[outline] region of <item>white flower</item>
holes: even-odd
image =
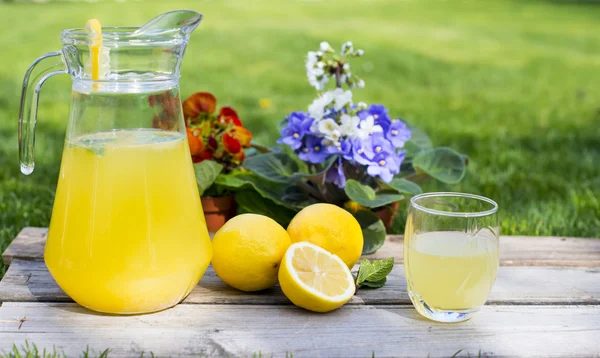
[[[349,90],[344,91],[340,88],[336,88],[333,93],[335,103],[334,107],[336,111],[338,111],[342,109],[346,104],[351,103],[352,103],[352,92]]]
[[[362,56],[364,55],[364,51],[362,49],[358,49],[356,52],[357,57],[358,56]]]
[[[325,75],[323,74],[325,73],[324,70],[321,68],[315,68],[311,70],[313,75],[318,77],[319,76]]]
[[[343,66],[344,71],[345,70],[349,70],[350,69],[350,65],[349,63],[345,63]]]
[[[341,124],[339,128],[341,135],[346,136],[355,137],[358,126],[360,122],[359,117],[355,116],[350,116],[346,114],[342,114],[340,118]]]
[[[317,120],[322,119],[324,115],[324,111],[325,107],[329,105],[333,101],[334,97],[332,91],[328,91],[321,96],[314,100],[311,104],[308,109],[310,115]]]
[[[307,56],[306,65],[306,71],[308,80],[310,85],[314,87],[318,90],[324,90],[325,84],[329,82],[329,77],[324,73],[323,66],[322,62],[318,60],[320,56],[318,52],[309,51]],[[321,64],[321,66],[318,65]]]
[[[324,68],[325,64],[324,62],[320,61],[318,62],[317,62],[316,66],[321,69]]]
[[[383,132],[383,130],[381,126],[377,125],[374,124],[375,120],[373,116],[369,116],[360,122],[360,126],[357,132],[357,136],[362,139],[363,139],[367,138],[370,134],[378,132]]]
[[[343,44],[340,53],[340,55],[343,56],[347,53],[349,53],[353,52],[353,46],[352,42],[348,41],[347,42]]]
[[[360,101],[357,105],[359,109],[363,110],[367,108],[369,106],[366,103],[361,101],[361,103]]]
[[[362,80],[359,80],[357,84],[358,88],[364,88],[365,86],[365,81],[361,79]]]
[[[327,51],[331,48],[329,44],[329,43],[324,41],[320,43],[320,49],[322,52],[326,52]]]
[[[318,124],[318,129],[320,133],[326,136],[330,135],[331,134],[336,131],[339,133],[339,125],[332,119],[330,118],[329,118],[321,120]]]
[[[319,133],[320,133],[329,141],[334,145],[339,145],[339,141],[341,136],[340,128],[338,124],[331,118],[320,120],[317,128]]]
[[[325,135],[326,143],[327,141],[329,145],[338,146],[340,145],[341,134],[340,131],[336,130],[335,129],[332,133],[326,136]]]

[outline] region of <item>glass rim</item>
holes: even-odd
[[[428,193],[424,193],[413,196],[410,200],[411,206],[421,211],[431,214],[443,216],[458,217],[463,217],[467,218],[472,217],[482,217],[494,214],[498,211],[498,204],[493,200],[489,198],[475,194],[455,192],[432,192]],[[473,199],[486,202],[493,206],[491,209],[483,211],[465,212],[453,212],[427,208],[417,203],[417,200],[424,198],[429,198],[431,197],[455,197]]]
[[[172,29],[158,32],[146,34],[139,36],[133,33],[141,27],[137,26],[103,26],[101,35],[103,43],[108,44],[114,43],[119,44],[123,44],[128,43],[132,45],[163,45],[167,44],[176,45],[187,43],[190,34],[185,35],[181,35],[180,31]],[[89,34],[85,28],[69,28],[61,31],[61,40],[63,44],[82,45],[89,45]]]

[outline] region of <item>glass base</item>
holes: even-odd
[[[430,306],[418,295],[409,292],[409,295],[414,306],[419,313],[426,318],[437,322],[446,323],[454,323],[461,322],[471,319],[475,312],[479,312],[480,306],[473,308],[458,310],[448,310],[438,309]]]

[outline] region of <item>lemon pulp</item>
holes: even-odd
[[[296,305],[312,311],[321,312],[326,312],[340,307],[351,299],[355,291],[355,286],[352,274],[345,263],[336,255],[332,254],[316,245],[306,242],[299,242],[291,245],[285,255],[279,273],[279,281],[284,294]]]

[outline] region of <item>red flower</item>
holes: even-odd
[[[216,98],[211,93],[207,92],[199,92],[192,94],[189,98],[184,101],[182,106],[185,119],[197,117],[200,113],[205,113],[212,114],[216,109]]]
[[[240,152],[242,148],[242,147],[239,140],[234,137],[230,132],[225,132],[222,137],[222,141],[224,148],[228,153],[232,154],[236,154]]]
[[[196,156],[200,154],[204,151],[204,144],[202,138],[199,133],[199,130],[190,128],[189,127],[185,130],[187,131],[187,136],[190,149],[190,152],[192,156]]]
[[[212,136],[208,138],[208,148],[209,148],[214,151],[215,150],[218,148],[218,143],[216,139]]]
[[[231,131],[232,136],[237,139],[240,143],[242,147],[246,148],[250,147],[251,142],[252,138],[252,133],[248,130],[246,128],[239,126],[235,126],[237,127],[232,128]]]
[[[243,150],[239,150],[241,151],[237,153],[232,156],[232,161],[238,164],[240,164],[244,161],[245,157],[245,154]]]
[[[184,101],[182,105],[184,114],[189,145],[193,163],[211,159],[223,165],[229,171],[242,164],[245,157],[244,148],[251,147],[252,133],[243,127],[238,115],[235,110],[230,107],[223,107],[216,113],[216,97],[209,92],[196,92]],[[165,102],[167,106],[172,107],[173,102],[166,96],[158,95],[148,99],[151,106],[157,106],[159,101]],[[160,118],[154,118],[155,125],[162,125]],[[170,108],[163,113],[171,112]]]
[[[219,123],[223,124],[227,124],[232,123],[236,126],[242,126],[242,122],[240,121],[238,116],[236,112],[230,107],[222,107],[220,111],[218,119],[219,119]]]

